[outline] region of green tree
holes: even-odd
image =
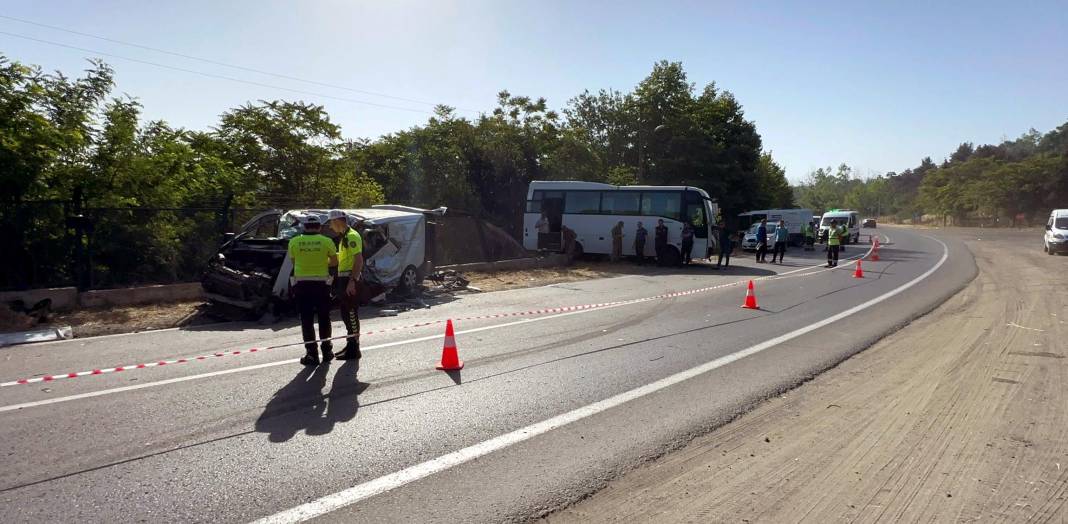
[[[784,170],[772,157],[771,152],[761,153],[757,171],[757,177],[759,181],[757,192],[759,199],[756,207],[771,209],[784,209],[794,207],[794,192],[787,179]]]

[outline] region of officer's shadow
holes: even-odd
[[[308,435],[324,435],[330,433],[336,424],[354,420],[359,408],[358,396],[368,385],[355,379],[358,368],[357,361],[352,360],[343,362],[336,370],[329,393],[323,392],[330,365],[302,368],[293,379],[274,394],[255,423],[255,431],[268,434],[269,442],[284,442],[294,437],[302,429]]]

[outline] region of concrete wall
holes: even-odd
[[[157,285],[122,289],[94,290],[82,293],[78,297],[79,304],[83,307],[116,306],[123,306],[153,303],[161,303],[188,300],[195,300],[203,298],[203,290],[200,282],[168,285]]]
[[[520,270],[540,268],[564,266],[568,261],[568,256],[561,254],[547,255],[549,256],[496,261],[497,262],[485,262],[439,266],[434,269],[440,270],[473,271],[489,271]]]
[[[21,291],[14,291],[0,292],[0,303],[6,307],[7,303],[17,300],[22,300],[29,307],[41,300],[49,297],[52,301],[52,310],[57,311],[68,311],[74,309],[78,304],[78,290],[74,287],[56,288],[36,289]]]

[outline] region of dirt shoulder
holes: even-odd
[[[586,500],[547,517],[550,522],[686,521],[690,522],[897,521],[954,522],[978,520],[1056,522],[1068,521],[1068,324],[1068,257],[1045,256],[1039,244],[1012,231],[959,231],[975,255],[980,272],[976,280],[938,309],[787,395],[768,401],[738,420],[691,442],[688,446],[628,474]]]
[[[600,278],[607,278],[630,274],[648,274],[657,270],[653,265],[641,266],[628,262],[617,262],[578,261],[570,266],[563,267],[541,268],[529,270],[486,272],[468,272],[464,275],[470,280],[471,285],[485,292],[532,287]]]

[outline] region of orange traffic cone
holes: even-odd
[[[747,293],[744,304],[740,307],[750,309],[759,309],[756,299],[754,291],[754,284],[751,279],[748,283]]]
[[[856,262],[856,269],[853,275],[854,278],[864,278],[863,272],[860,259],[859,258]]]
[[[435,369],[449,371],[462,369],[464,365],[463,361],[459,360],[457,349],[455,341],[454,330],[452,320],[448,318],[446,327],[444,344],[442,356],[440,364]]]

